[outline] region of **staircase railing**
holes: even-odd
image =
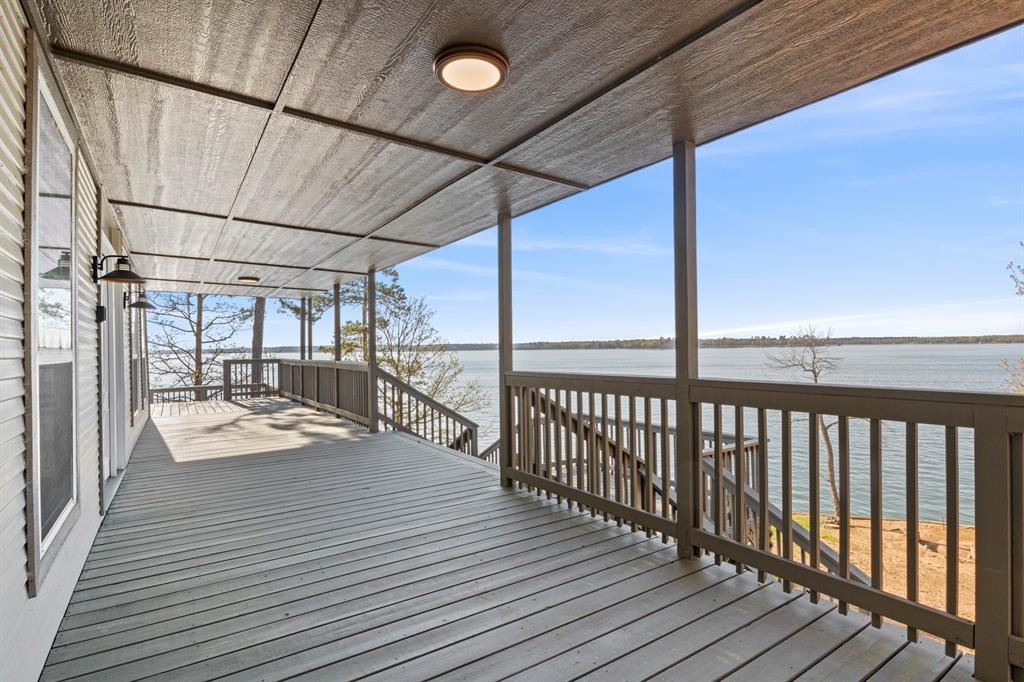
[[[478,456],[478,424],[446,406],[386,371],[377,368],[377,380],[378,420],[385,430],[403,431],[445,447],[474,456]]]

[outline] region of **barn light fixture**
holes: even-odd
[[[240,283],[247,284],[259,284],[260,278],[256,276],[246,275],[248,276],[240,276],[237,278]]]
[[[485,47],[473,45],[460,45],[445,49],[436,56],[433,65],[433,73],[447,87],[461,92],[472,93],[489,91],[499,86],[507,76],[509,64],[505,56],[494,50]]]
[[[158,309],[156,306],[148,302],[147,296],[145,291],[140,290],[137,295],[135,301],[129,302],[131,299],[131,294],[128,292],[124,292],[123,297],[123,308],[128,309],[133,309],[154,310]]]
[[[116,255],[111,255],[100,258],[96,256],[92,257],[92,266],[93,282],[103,281],[113,283],[140,284],[146,283],[144,279],[132,270],[129,258],[125,256]],[[110,258],[115,258],[115,265],[108,273],[101,276],[98,274],[105,269],[105,262]]]

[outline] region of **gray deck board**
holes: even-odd
[[[908,645],[897,627],[870,628],[863,615],[840,616],[828,601],[814,606],[802,595],[706,560],[679,561],[672,546],[520,490],[500,489],[494,467],[397,434],[371,434],[283,400],[265,400],[156,408],[137,446],[119,492],[99,532],[43,672],[42,680],[358,679],[542,680],[708,679],[731,675],[733,679],[852,679],[874,674],[880,680],[963,675],[971,660],[945,658],[935,642]]]

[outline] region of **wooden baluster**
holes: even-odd
[[[819,461],[819,438],[818,415],[810,412],[808,425],[809,441],[809,510],[810,538],[809,557],[811,567],[816,570],[820,570],[820,509],[819,490],[820,486]],[[810,590],[809,595],[811,603],[818,603],[818,591]]]
[[[581,390],[577,390],[576,395],[575,428],[576,452],[576,475],[577,473],[576,486],[578,490],[586,490],[586,477],[587,473],[584,457],[585,442],[583,421],[584,411],[583,394]],[[583,511],[584,507],[583,503],[578,500],[577,505],[578,510]]]
[[[769,496],[767,417],[765,408],[759,408],[757,413],[758,421],[758,465],[757,470],[759,498],[759,526],[758,531],[759,547],[764,553],[770,550],[768,543],[770,531],[769,520]],[[765,570],[758,570],[758,580],[763,583],[766,578]]]
[[[589,414],[587,446],[587,491],[593,494],[597,494],[597,483],[598,479],[597,468],[597,441],[596,437],[597,425],[595,410],[595,396],[593,390],[588,393],[588,412]],[[592,516],[596,516],[596,509],[591,505],[590,512]]]
[[[668,399],[662,398],[660,402],[660,422],[661,444],[661,478],[662,488],[661,497],[662,517],[666,519],[672,519],[672,511],[670,501],[670,468],[668,403]],[[663,533],[662,541],[668,543],[668,535]]]
[[[629,449],[631,461],[630,470],[630,505],[635,508],[641,508],[639,477],[639,451],[637,421],[636,400],[635,396],[629,395],[628,400],[629,422],[628,430],[629,434]],[[630,522],[631,530],[636,531],[636,523]]]
[[[714,511],[713,516],[715,535],[724,536],[725,511],[724,501],[723,452],[722,406],[716,403],[713,407],[714,453]],[[716,564],[721,564],[722,556],[716,553],[715,560]]]
[[[551,433],[550,426],[550,417],[551,407],[550,390],[547,388],[543,388],[543,423],[544,477],[551,479],[552,477],[553,456],[552,458],[550,435]],[[551,499],[551,495],[548,491],[546,499]]]
[[[565,484],[571,487],[574,481],[574,471],[573,442],[572,436],[573,432],[572,407],[572,391],[566,388],[566,398],[564,414],[565,424],[564,435],[565,433],[565,463],[566,467],[565,478]],[[567,498],[567,506],[571,508],[573,504],[573,500]]]
[[[555,469],[554,478],[560,483],[565,480],[562,470],[562,407],[561,389],[555,388],[555,401],[553,406],[555,418],[555,429],[554,433],[555,443]],[[562,504],[562,496],[555,497],[559,505]]]
[[[850,451],[849,418],[840,414],[838,426],[839,456],[839,509],[835,511],[839,519],[839,577],[849,579],[850,535]],[[846,602],[840,601],[838,606],[840,613],[844,614],[848,613],[848,606]]]
[[[945,430],[946,515],[946,611],[954,616],[958,614],[959,574],[959,478],[958,455],[958,436],[957,427],[947,426]],[[946,641],[946,652],[947,656],[956,656],[956,641]]]
[[[735,469],[734,473],[736,486],[734,496],[733,519],[734,540],[740,544],[747,544],[747,522],[745,498],[747,461],[743,448],[745,440],[744,425],[744,408],[740,406],[735,406],[735,432],[736,444],[734,452]],[[736,567],[737,573],[742,573],[744,569],[742,564],[737,560]]]
[[[652,414],[651,401],[650,397],[644,397],[644,421],[643,454],[645,477],[643,506],[648,513],[655,513],[653,502],[653,480],[657,458],[657,453],[653,442],[652,429]],[[649,526],[646,530],[648,538],[652,536],[652,532]]]
[[[793,526],[792,511],[792,422],[790,410],[782,410],[781,415],[782,487],[782,557],[788,560],[792,560],[792,530]],[[783,579],[783,588],[788,594],[791,590],[791,582]]]
[[[871,543],[872,547],[871,556],[871,572],[872,586],[879,590],[883,589],[884,582],[883,547],[883,490],[882,467],[881,424],[880,419],[870,419],[870,473]],[[881,627],[881,615],[877,613],[872,613],[872,624],[876,627]]]
[[[601,453],[600,462],[602,496],[610,500],[609,489],[609,484],[610,480],[609,471],[609,443],[608,420],[608,397],[607,393],[601,393],[601,428],[602,438],[600,450]],[[604,512],[603,517],[606,522],[608,519],[608,513]]]
[[[533,459],[533,474],[540,476],[546,472],[546,467],[544,461],[545,452],[541,438],[541,431],[542,421],[540,412],[541,408],[541,394],[539,388],[531,391],[533,414],[533,427],[532,431],[534,458]],[[541,495],[543,491],[538,486],[537,494]]]
[[[625,475],[624,468],[624,464],[622,422],[622,413],[621,397],[618,395],[613,395],[613,402],[615,413],[615,431],[614,448],[615,470],[615,501],[621,503],[624,501],[624,487],[625,483],[628,479]],[[622,517],[617,516],[616,518],[619,528],[623,525]]]
[[[907,599],[917,603],[919,596],[919,534],[918,433],[917,424],[908,422],[906,426],[906,486],[905,490],[907,527],[906,532],[906,571]],[[907,626],[907,639],[915,643],[918,639],[917,628]]]

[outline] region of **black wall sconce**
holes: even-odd
[[[92,257],[92,273],[94,282],[104,281],[107,282],[131,284],[142,284],[146,281],[131,269],[130,259],[126,256],[116,255],[108,255],[101,258],[96,257]],[[115,258],[115,263],[108,273],[101,276],[99,273],[105,270],[105,264],[107,259]]]

